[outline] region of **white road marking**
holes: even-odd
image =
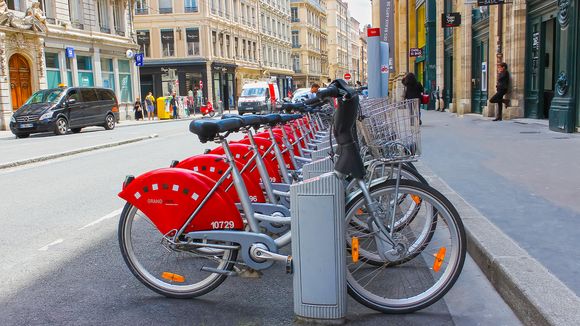
[[[59,239],[49,244],[38,249],[40,251],[48,251],[48,248],[51,246],[53,246],[61,243],[64,242],[64,239]]]
[[[88,224],[78,229],[79,231],[93,226],[106,220],[113,218],[117,216],[122,212],[122,208],[120,208]]]

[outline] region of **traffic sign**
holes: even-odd
[[[344,79],[347,81],[350,81],[352,77],[350,73],[345,73],[344,75]]]
[[[144,54],[142,53],[136,53],[134,56],[135,61],[135,65],[139,67],[143,66],[144,64]]]
[[[203,89],[203,81],[200,80],[199,84],[199,88],[202,89]]]

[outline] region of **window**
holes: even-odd
[[[47,19],[47,22],[51,23],[55,23],[55,19],[56,15],[55,10],[56,12],[55,1],[53,0],[42,0],[41,2],[41,6]]]
[[[217,56],[217,41],[216,32],[214,31],[212,31],[212,36],[213,52],[213,56]]]
[[[125,35],[124,16],[124,7],[122,2],[116,2],[113,8],[113,14],[115,31],[117,35],[123,36]]]
[[[184,0],[185,10],[186,14],[188,12],[198,12],[198,5],[197,0]]]
[[[172,0],[159,0],[159,13],[161,14],[165,14],[172,13]]]
[[[230,46],[230,36],[228,35],[224,36],[226,37],[226,57],[229,58],[231,57]]]
[[[294,56],[292,57],[293,65],[293,70],[298,73],[301,72],[300,69],[300,60],[298,56]]]
[[[93,65],[92,61],[92,57],[88,56],[84,56],[78,55],[77,58],[78,78],[79,82],[79,86],[84,87],[90,87],[94,86]]]
[[[84,102],[93,102],[98,101],[97,93],[96,93],[94,89],[82,89],[80,90],[83,101]]]
[[[45,52],[45,58],[47,74],[47,80],[48,88],[56,88],[61,83],[60,66],[58,53]]]
[[[116,103],[116,98],[114,92],[110,90],[98,89],[96,89],[97,94],[100,101],[115,101]]]
[[[162,56],[166,57],[170,57],[175,55],[174,37],[174,33],[173,29],[162,29],[161,32],[162,54]]]
[[[147,57],[151,55],[150,50],[150,32],[147,30],[138,30],[137,33],[137,43],[138,43],[140,47],[140,51],[143,53],[145,57]]]
[[[6,0],[8,8],[9,9],[20,11],[25,11],[26,9],[26,5],[24,4],[19,0]]]
[[[292,31],[292,47],[294,48],[298,48],[300,47],[299,40],[299,31]]]
[[[186,31],[186,37],[188,53],[189,56],[199,56],[200,54],[200,48],[199,29],[197,28],[187,28]]]
[[[132,84],[131,77],[130,64],[129,60],[118,60],[119,81],[120,85],[120,101],[125,103],[132,102]]]
[[[102,87],[107,88],[114,89],[115,87],[114,81],[115,83],[113,64],[113,60],[109,58],[101,58],[101,62],[102,78],[103,82]]]
[[[83,18],[82,3],[77,0],[69,0],[69,10],[70,20],[73,24],[74,27],[81,29],[83,29]]]
[[[67,82],[68,87],[73,85],[72,70],[71,68],[72,64],[72,59],[68,58],[66,60]]]
[[[107,0],[98,0],[97,5],[99,23],[101,32],[106,33],[110,33],[109,19],[108,2]]]
[[[148,8],[147,0],[136,0],[135,3],[135,14],[137,15],[148,14],[149,12],[149,6]]]

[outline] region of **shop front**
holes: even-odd
[[[178,96],[197,96],[198,90],[201,90],[203,95],[203,102],[207,101],[208,95],[207,88],[208,82],[206,65],[206,61],[176,61],[172,62],[157,60],[149,60],[145,62],[145,66],[141,67],[140,75],[141,83],[141,98],[145,98],[148,93],[152,91],[154,97],[158,97],[167,96],[174,93]]]
[[[284,97],[289,97],[289,94],[291,94],[292,90],[293,81],[291,76],[281,75],[273,75],[270,77],[275,77],[280,93],[281,100],[282,99],[286,98]]]
[[[481,114],[487,103],[489,91],[488,89],[489,83],[489,54],[490,50],[489,41],[489,7],[483,6],[472,10],[472,63],[471,76],[472,84],[471,95],[472,99],[471,106],[471,112]]]
[[[236,65],[215,62],[211,64],[212,84],[212,88],[213,92],[212,97],[212,103],[215,110],[219,113],[228,112],[235,109],[237,100],[236,97],[237,92],[236,79]]]

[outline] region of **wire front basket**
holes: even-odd
[[[377,99],[365,99],[360,102],[361,118],[358,123],[358,129],[364,141],[363,146],[373,158],[391,162],[404,161],[412,161],[419,157],[421,153],[420,122],[419,102],[418,99],[406,100],[401,102],[391,103],[385,98]]]

